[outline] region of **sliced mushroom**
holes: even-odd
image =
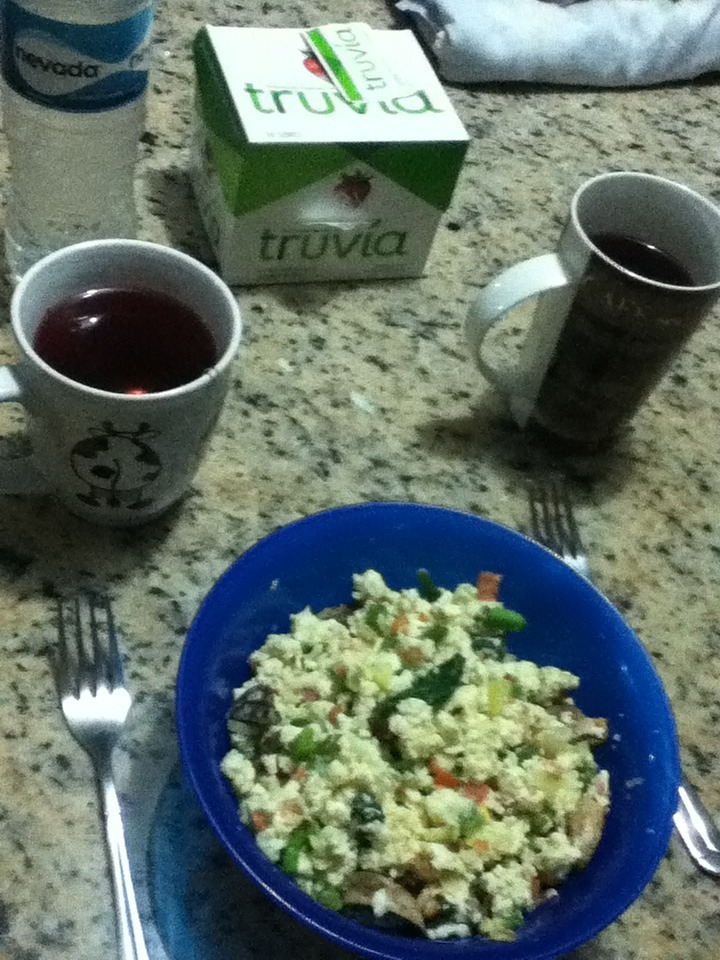
[[[355,606],[348,604],[341,604],[336,606],[325,608],[317,614],[317,618],[321,620],[335,620],[346,625],[349,618],[356,608]]]
[[[573,729],[573,741],[586,741],[598,746],[607,740],[608,730],[607,720],[603,718],[593,718],[586,716],[572,701],[567,701],[553,708],[549,711]]]
[[[427,854],[423,853],[417,855],[406,865],[397,881],[401,886],[413,896],[417,897],[428,885],[438,880],[438,872],[433,866],[430,858]]]
[[[425,921],[432,921],[439,917],[442,907],[442,903],[438,889],[431,887],[427,887],[419,893],[416,901]]]
[[[378,874],[367,871],[358,871],[350,876],[343,892],[344,905],[370,907],[375,910],[378,900],[378,894],[383,894],[387,907],[387,911],[407,921],[424,932],[424,922],[423,915],[415,898],[396,882]]]
[[[437,878],[438,873],[437,869],[433,866],[430,856],[426,853],[421,853],[416,855],[410,863],[409,868],[419,881],[424,884],[431,882]]]
[[[244,755],[252,758],[257,751],[260,741],[268,728],[277,718],[272,691],[263,685],[255,683],[242,689],[231,706],[228,718],[228,730],[233,746]]]
[[[567,829],[569,837],[577,844],[582,853],[582,860],[581,865],[585,865],[590,859],[600,841],[608,808],[602,805],[589,796],[584,796],[574,811],[567,817]]]

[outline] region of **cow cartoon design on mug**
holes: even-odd
[[[72,469],[76,476],[88,486],[88,493],[77,493],[78,499],[88,506],[134,509],[143,509],[152,504],[153,499],[144,496],[144,491],[162,473],[162,463],[155,449],[147,442],[156,435],[147,422],[142,422],[134,429],[118,429],[109,421],[104,421],[99,427],[89,428],[90,435],[76,443],[70,453]]]

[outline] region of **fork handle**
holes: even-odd
[[[679,788],[679,805],[674,817],[674,824],[690,855],[697,865],[706,872],[716,877],[720,877],[720,834],[709,812],[704,806],[697,793],[687,780],[684,779]]]
[[[111,772],[106,770],[98,774],[98,784],[106,837],[106,842],[111,868],[111,875],[121,956],[122,960],[149,960],[140,918],[128,859],[124,828],[119,800]]]

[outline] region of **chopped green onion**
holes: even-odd
[[[493,654],[495,659],[501,659],[505,652],[505,642],[501,638],[478,635],[471,636],[471,645],[474,652],[479,653]]]
[[[338,911],[342,908],[343,904],[342,898],[339,892],[329,884],[325,882],[317,887],[314,894],[314,899],[322,905],[332,910]]]
[[[308,829],[304,827],[298,827],[289,836],[288,841],[282,853],[281,864],[283,871],[290,874],[296,874],[298,870],[300,856],[309,845],[310,839],[310,833]]]
[[[448,632],[448,628],[447,624],[440,622],[436,622],[427,627],[423,634],[424,637],[435,642],[442,642],[447,636]]]
[[[365,623],[372,629],[377,632],[381,632],[380,618],[386,610],[382,604],[374,604],[369,606],[365,615]]]

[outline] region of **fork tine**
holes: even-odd
[[[109,679],[111,686],[118,686],[124,683],[124,668],[123,659],[119,649],[112,607],[109,596],[104,593],[102,599],[106,620],[108,648],[108,654],[107,659],[108,663]]]
[[[111,680],[107,658],[102,645],[100,633],[100,627],[97,614],[98,598],[94,592],[88,592],[87,597],[92,648],[95,668],[95,675],[97,679],[97,685],[110,684]]]
[[[88,656],[82,618],[82,608],[80,595],[75,595],[74,602],[75,635],[77,652],[78,676],[78,684],[80,688],[87,685],[94,695],[97,691],[97,679],[94,667],[95,656],[93,650],[93,662]]]
[[[528,487],[528,493],[532,532],[534,539],[553,551],[558,552],[558,545],[555,531],[556,527],[550,505],[546,488],[543,484],[533,483]]]
[[[532,533],[533,538],[558,555],[568,564],[584,576],[589,576],[588,564],[576,519],[571,497],[566,485],[561,479],[548,482],[535,482],[530,485],[528,492]]]
[[[573,505],[568,493],[567,489],[564,484],[556,484],[555,488],[558,522],[563,524],[565,528],[565,538],[572,553],[577,554],[583,553],[584,549],[579,530],[575,519],[575,515]]]
[[[124,684],[124,669],[123,660],[119,648],[112,607],[109,597],[105,592],[88,592],[89,619],[95,670],[100,682],[106,684],[111,691]]]
[[[542,492],[536,485],[532,484],[528,488],[528,494],[532,533],[534,538],[540,542],[545,542],[542,533],[542,526],[540,517],[539,504],[542,499]]]
[[[71,692],[75,697],[79,694],[78,679],[78,671],[72,667],[77,658],[72,653],[68,642],[65,612],[62,601],[58,598],[56,604],[58,627],[58,649],[53,661],[58,686],[61,693]]]
[[[540,493],[540,498],[543,521],[543,528],[545,535],[544,544],[556,552],[561,552],[562,539],[558,535],[557,511],[553,509],[555,502],[553,494],[553,488],[552,485],[549,489],[541,488]]]

